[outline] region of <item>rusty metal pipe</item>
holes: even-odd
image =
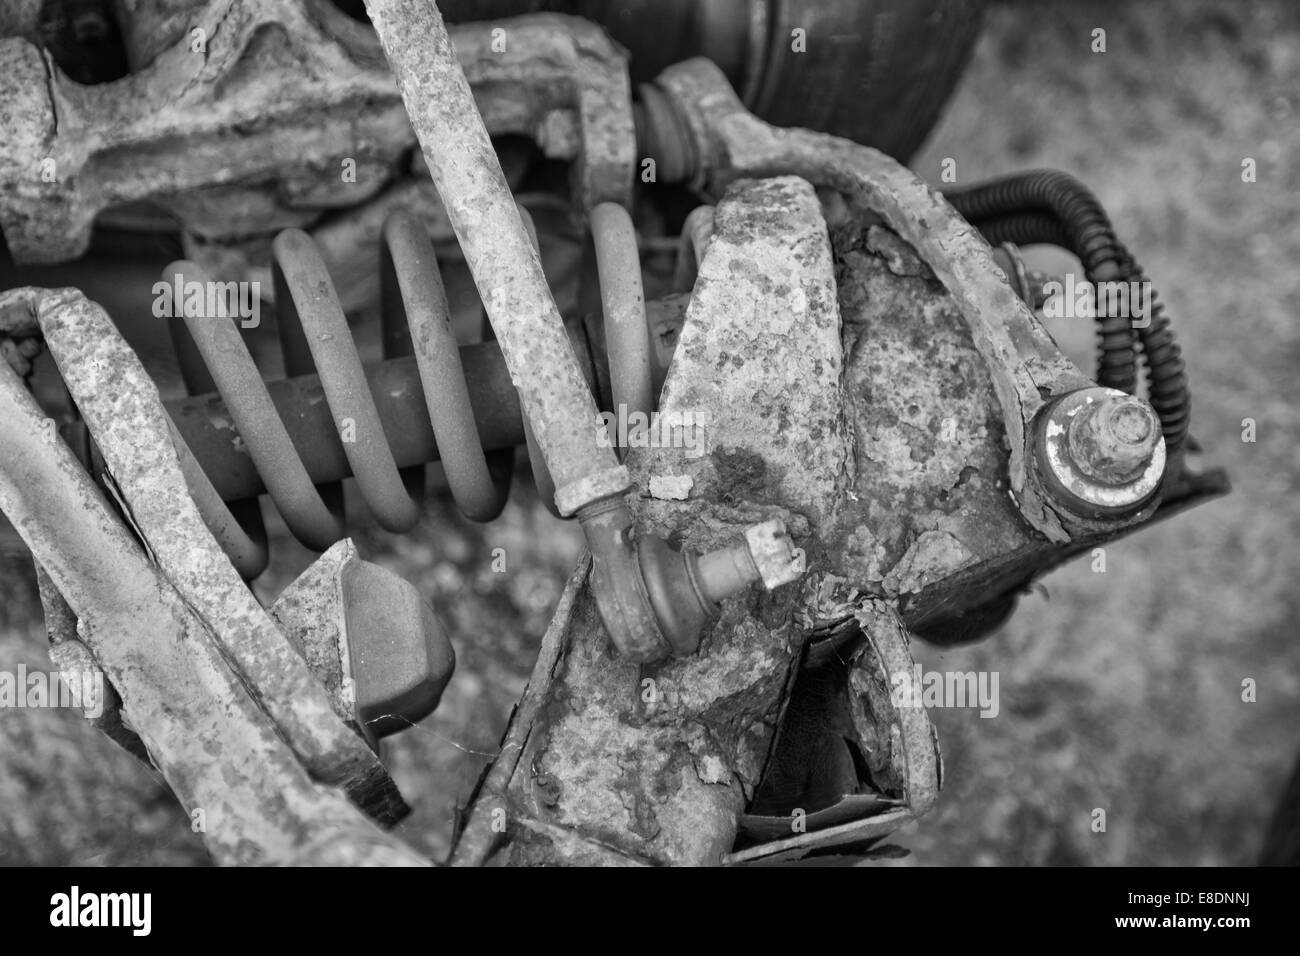
[[[628,490],[632,482],[626,469],[619,464],[613,450],[598,447],[593,426],[597,412],[564,332],[560,315],[544,278],[539,255],[528,237],[441,16],[435,4],[426,0],[366,0],[366,8],[392,69],[431,174],[472,273],[539,446],[556,485],[555,504],[562,514]]]
[[[634,226],[631,217],[623,207],[613,203],[601,203],[592,209],[591,222],[602,301],[613,391],[614,411],[621,414],[634,411],[649,413],[654,407],[651,372],[650,343],[639,255]]]

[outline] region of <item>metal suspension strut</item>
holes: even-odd
[[[416,525],[423,476],[406,468],[440,461],[452,497],[468,519],[484,522],[499,516],[508,495],[513,455],[504,469],[490,467],[492,454],[528,442],[535,480],[545,500],[553,482],[516,402],[505,402],[510,385],[498,344],[458,345],[434,249],[422,222],[407,211],[390,216],[381,236],[383,364],[364,370],[324,263],[311,238],[298,230],[285,230],[273,243],[273,267],[287,380],[265,384],[233,320],[220,321],[173,304],[173,339],[190,397],[169,403],[192,483],[212,488],[197,495],[204,517],[240,570],[250,578],[266,567],[265,549],[246,542],[265,540],[258,510],[238,507],[245,499],[266,491],[293,534],[308,547],[323,551],[346,534],[339,496],[320,490],[351,474],[376,521],[387,530],[402,533]],[[592,211],[593,238],[601,284],[613,403],[630,411],[651,412],[654,374],[635,233],[625,209],[604,203]],[[164,269],[168,288],[209,281],[199,266],[180,260]],[[428,417],[424,432],[409,426],[422,413]],[[585,380],[593,386],[598,377],[588,359]],[[310,414],[323,392],[326,415]],[[521,208],[521,217],[535,241],[531,217]],[[242,439],[238,446],[228,439],[232,428]]]
[[[686,554],[637,529],[625,496],[634,484],[612,443],[599,440],[591,374],[585,377],[573,328],[566,328],[545,281],[531,223],[512,197],[437,8],[422,0],[367,0],[368,11],[395,75],[430,172],[489,317],[495,341],[458,349],[431,242],[417,220],[398,214],[383,233],[385,363],[363,369],[336,292],[310,237],[295,229],[279,234],[272,247],[286,380],[265,384],[232,321],[206,320],[174,302],[174,338],[190,397],[168,407],[174,447],[192,498],[216,540],[246,578],[266,565],[266,536],[252,496],[268,492],[294,535],[320,551],[345,535],[339,479],[352,476],[380,526],[397,533],[414,527],[420,514],[411,467],[441,460],[451,493],[468,516],[485,521],[499,512],[507,492],[486,451],[527,443],[539,489],[560,514],[580,519],[592,556],[593,593],[610,638],[624,656],[640,662],[693,653],[724,598],[760,581],[769,589],[797,580],[804,569],[779,517],[746,528],[733,546],[705,555]],[[616,409],[645,413],[651,409],[655,377],[634,230],[623,207],[606,203],[591,210]],[[169,269],[181,282],[208,280],[194,264],[182,260]],[[598,348],[586,348],[589,366],[598,366]],[[247,458],[224,468],[234,448]]]
[[[323,551],[345,534],[340,495],[329,487],[345,475],[355,476],[361,495],[381,526],[396,533],[411,529],[419,519],[417,496],[424,477],[408,467],[440,460],[452,495],[468,518],[485,522],[499,514],[508,492],[510,469],[493,469],[488,450],[528,443],[535,480],[544,498],[554,496],[554,481],[521,408],[501,346],[494,342],[458,347],[433,247],[422,223],[409,213],[397,213],[384,226],[381,249],[384,362],[364,370],[334,289],[312,239],[295,229],[284,232],[273,242],[273,267],[287,380],[265,384],[232,320],[216,321],[175,306],[172,328],[183,375],[190,390],[208,393],[168,403],[183,469],[203,517],[242,574],[254,577],[266,564],[265,532],[257,509],[239,500],[267,491],[293,534],[310,547]],[[633,645],[632,656],[642,659],[693,650],[701,628],[723,598],[754,581],[792,576],[783,529],[768,523],[749,530],[745,544],[696,559],[645,536],[634,542],[622,497],[606,496],[586,511],[593,550],[627,554],[633,564],[605,563],[615,600],[625,607],[643,601],[653,607],[656,645]],[[634,229],[625,209],[607,202],[594,208],[591,218],[609,361],[612,404],[627,411],[650,412],[656,378]],[[583,343],[580,328],[570,330],[574,356],[586,356],[585,386],[598,394],[597,348]],[[168,286],[208,281],[196,265],[182,260],[167,267]],[[595,452],[595,414],[584,427]],[[535,246],[531,217],[521,207],[521,218]],[[229,438],[236,431],[242,452]]]

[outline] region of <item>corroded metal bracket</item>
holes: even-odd
[[[708,413],[701,455],[690,441],[633,452],[627,463],[640,506],[611,536],[653,536],[702,552],[746,542],[757,559],[766,545],[745,529],[785,526],[803,548],[810,573],[801,587],[728,599],[696,656],[642,666],[611,653],[598,610],[599,567],[584,559],[567,588],[502,751],[473,802],[454,857],[458,863],[749,863],[876,839],[930,808],[940,784],[941,764],[925,710],[896,707],[881,688],[910,673],[907,627],[951,610],[956,595],[984,592],[1084,539],[1053,504],[1030,462],[1035,423],[1054,400],[1092,385],[1057,349],[1000,275],[985,243],[938,195],[886,156],[830,136],[770,127],[746,113],[715,66],[692,60],[659,78],[691,130],[698,161],[694,184],[720,200],[695,237],[698,271],[677,352],[663,388],[660,413]],[[220,798],[212,762],[187,747],[176,716],[160,713],[161,688],[174,681],[209,747],[222,724],[204,690],[234,712],[233,754],[266,774],[226,794],[222,812],[251,814],[251,840],[269,840],[270,851],[240,847],[226,830],[211,842],[219,859],[284,859],[317,850],[316,816],[343,827],[333,853],[374,846],[380,859],[404,859],[405,849],[349,817],[347,804],[320,797],[315,781],[344,782],[374,771],[346,724],[352,706],[334,660],[325,673],[303,661],[280,626],[300,626],[256,606],[196,517],[156,392],[99,309],[72,292],[0,294],[0,331],[43,331],[100,443],[130,519],[157,553],[150,563],[64,449],[46,452],[34,445],[38,411],[6,368],[0,384],[2,438],[15,449],[15,467],[0,477],[0,497],[87,632],[86,645],[122,692],[126,713],[185,802]],[[851,819],[733,853],[739,823],[769,760],[805,646],[831,621],[851,621],[865,640],[849,683],[858,733],[877,742],[871,782],[885,797]],[[919,328],[867,327],[885,282],[914,294]],[[903,424],[924,435],[940,414],[961,415],[966,435],[951,455],[896,439]],[[921,395],[905,364],[934,355],[950,359],[960,396]],[[903,412],[872,394],[870,350],[896,350],[888,387],[907,395]],[[535,257],[521,245],[487,270],[508,286],[512,264]],[[278,786],[301,801],[284,810],[256,805]],[[142,646],[117,634],[129,612],[143,624]],[[964,334],[916,347],[914,337],[952,325]],[[40,478],[56,489],[49,502],[36,501],[23,484]],[[178,623],[198,657],[167,644]],[[419,86],[420,57],[410,55],[402,83]],[[849,226],[835,219],[835,193],[849,200]],[[228,0],[211,8],[254,18],[243,3]],[[310,191],[290,191],[293,209],[313,208]],[[1146,517],[1147,511],[1107,525],[1108,537]],[[552,112],[546,135],[561,140],[567,123]],[[112,581],[86,555],[112,557]],[[91,529],[89,543],[72,537],[78,521]],[[982,484],[981,497],[965,503],[963,488]],[[141,648],[158,656],[147,668],[134,658]],[[448,209],[462,227],[473,210]],[[277,744],[265,710],[289,745]],[[119,564],[126,590],[114,595]]]
[[[980,235],[934,190],[899,163],[874,149],[804,129],[776,129],[748,112],[716,65],[698,58],[668,68],[656,81],[670,96],[689,128],[698,160],[691,185],[713,195],[738,178],[792,174],[841,193],[854,208],[881,216],[889,227],[912,246],[956,301],[976,346],[989,367],[1005,419],[1010,455],[1010,490],[1025,521],[1052,542],[1067,542],[1070,534],[1030,464],[1033,421],[1050,399],[1092,385],[1092,380],[1064,357],[1010,286]]]
[[[170,41],[127,78],[94,86],[81,86],[64,76],[46,53],[19,37],[0,39],[0,124],[6,132],[0,146],[0,226],[15,260],[30,263],[66,261],[84,253],[96,215],[117,204],[149,198],[207,240],[239,239],[315,222],[325,209],[356,206],[391,182],[416,139],[375,33],[328,2],[307,0],[213,0],[158,24]],[[630,204],[636,155],[625,55],[598,26],[577,17],[538,15],[452,27],[457,53],[489,132],[533,137],[549,157],[575,161],[574,193],[585,210],[604,200]],[[343,178],[344,159],[355,161],[354,176]]]

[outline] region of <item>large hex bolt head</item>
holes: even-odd
[[[1147,401],[1114,389],[1095,387],[1078,390],[1052,402],[1040,412],[1036,429],[1036,464],[1045,484],[1057,502],[1075,514],[1093,518],[1122,517],[1131,514],[1150,502],[1157,491],[1165,471],[1166,453],[1158,416]]]

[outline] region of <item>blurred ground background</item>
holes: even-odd
[[[1189,366],[1194,403],[1193,432],[1205,448],[1204,462],[1228,467],[1236,489],[1231,496],[1109,547],[1104,575],[1082,560],[1050,575],[1002,630],[980,645],[943,652],[918,645],[914,653],[926,669],[998,671],[1002,710],[993,720],[966,709],[934,712],[945,756],[945,789],[936,812],[894,840],[912,851],[900,864],[1249,864],[1300,743],[1300,657],[1296,645],[1300,520],[1293,498],[1300,467],[1300,414],[1294,393],[1300,356],[1300,9],[1293,2],[1166,2],[1003,3],[992,7],[971,67],[941,124],[912,167],[937,184],[942,159],[956,159],[959,185],[1023,168],[1050,166],[1073,172],[1097,192],[1166,303]],[[406,832],[433,853],[445,853],[453,812],[492,753],[581,542],[578,532],[545,514],[528,488],[519,488],[504,519],[486,527],[465,524],[451,510],[432,505],[420,533],[400,538],[363,530],[359,544],[372,558],[407,574],[442,613],[457,648],[459,667],[439,713],[386,747],[399,784],[417,808]],[[161,781],[65,711],[0,711],[0,864],[196,864],[207,860]],[[26,556],[0,553],[0,669],[48,667],[34,583]],[[1091,368],[1092,323],[1077,319],[1052,329],[1075,359]],[[258,589],[273,596],[307,557],[290,544]],[[1107,30],[1107,53],[1090,52],[1092,30]],[[1256,184],[1240,180],[1245,156],[1259,164]],[[1243,418],[1257,421],[1258,442],[1241,442]],[[1241,681],[1258,682],[1258,702],[1241,702]],[[1106,833],[1090,830],[1094,807],[1107,810]],[[507,570],[491,572],[494,547],[505,548]]]

